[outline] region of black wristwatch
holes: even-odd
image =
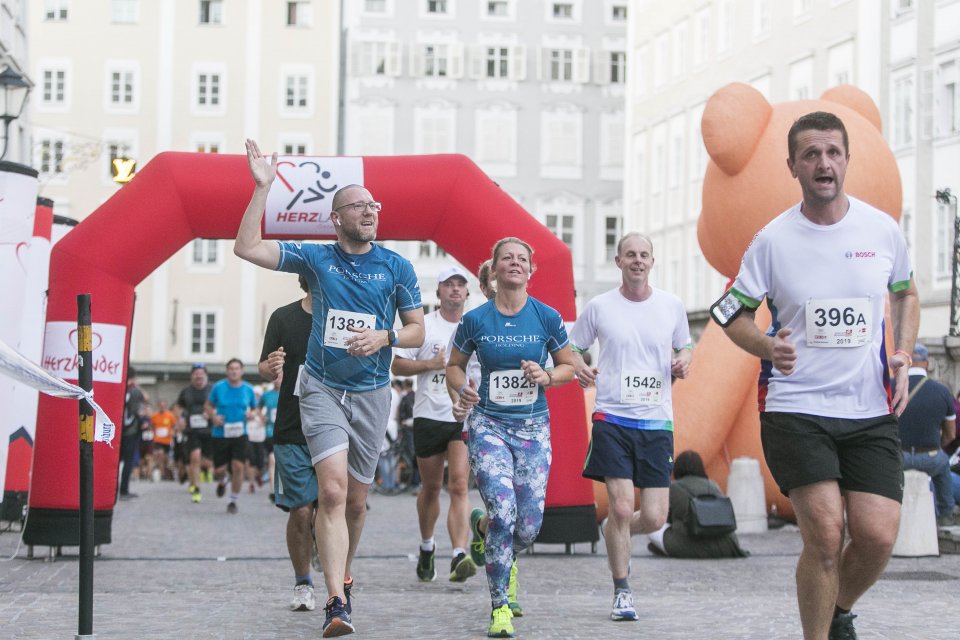
[[[397,342],[397,335],[395,331],[390,328],[387,332],[388,343],[390,347],[396,346]]]

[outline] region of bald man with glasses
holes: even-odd
[[[390,410],[389,370],[393,347],[416,348],[424,341],[424,318],[416,273],[408,260],[374,243],[381,206],[362,185],[350,185],[340,188],[333,197],[330,216],[338,241],[330,244],[303,244],[262,239],[261,224],[268,193],[277,175],[277,153],[265,158],[254,141],[246,140],[246,152],[255,189],[240,224],[234,250],[236,255],[261,267],[304,275],[312,296],[312,324],[306,360],[298,382],[302,428],[317,477],[319,501],[315,525],[318,551],[328,592],[323,637],[339,636],[354,632],[350,594],[353,583],[351,567],[365,518],[367,493],[374,476]],[[392,329],[398,314],[402,328]]]

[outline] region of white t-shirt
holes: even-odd
[[[446,376],[445,367],[418,374],[413,412],[414,418],[424,418],[453,423],[452,403],[446,388]],[[431,359],[442,349],[449,355],[448,346],[458,326],[457,322],[448,322],[440,314],[438,310],[426,315],[424,319],[425,329],[425,338],[422,346],[418,348],[395,349],[396,356],[413,360],[422,361]]]
[[[912,278],[905,239],[893,218],[863,202],[848,196],[851,206],[841,221],[832,225],[815,225],[801,213],[799,204],[781,214],[759,232],[747,250],[731,292],[749,308],[755,309],[766,296],[773,317],[768,336],[787,326],[793,331],[789,339],[796,347],[797,358],[795,370],[787,377],[772,367],[771,361],[762,360],[759,384],[760,411],[795,412],[835,418],[870,418],[888,414],[890,388],[883,333],[886,292],[907,289]]]
[[[595,412],[606,415],[602,419],[638,429],[672,429],[671,363],[675,351],[690,346],[690,336],[687,317],[681,299],[656,287],[645,301],[636,302],[626,299],[617,288],[595,297],[584,308],[570,334],[571,343],[581,350],[587,350],[597,338],[600,344]],[[616,418],[629,419],[618,422]]]

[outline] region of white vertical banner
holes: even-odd
[[[3,302],[3,311],[0,315],[0,341],[18,348],[22,340],[23,315],[20,311],[24,308],[38,188],[37,173],[28,167],[11,163],[0,163],[0,275],[0,298]],[[9,378],[0,378],[0,407],[5,407],[0,413],[0,501],[2,499],[6,476],[8,449],[11,436],[20,428],[10,410],[17,396],[29,390]]]

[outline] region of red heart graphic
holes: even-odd
[[[15,253],[18,261],[25,274],[27,271],[27,266],[26,262],[27,254],[29,248],[29,244],[26,242],[19,242],[15,248]]]
[[[102,336],[94,331],[91,338],[92,348],[92,352],[94,352],[99,348],[102,343]],[[74,349],[78,349],[78,329],[73,329],[69,335],[69,340]]]

